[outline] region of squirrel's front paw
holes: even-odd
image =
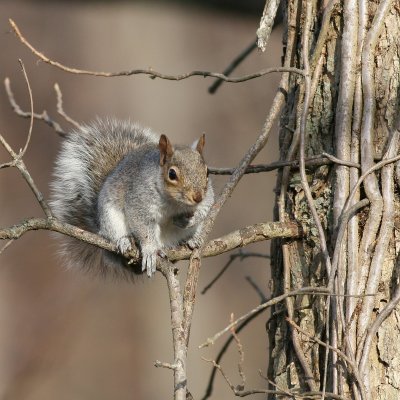
[[[186,243],[188,247],[192,250],[196,248],[200,248],[203,243],[203,239],[199,236],[195,236],[191,238],[186,242]]]
[[[131,250],[132,247],[130,239],[127,237],[123,237],[119,239],[118,239],[116,243],[119,251],[121,254],[125,254],[127,251]]]
[[[194,217],[193,219],[194,213],[183,213],[173,217],[173,224],[178,227],[184,229],[188,228],[194,225]]]

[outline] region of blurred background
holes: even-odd
[[[190,143],[202,133],[206,133],[206,158],[211,166],[235,166],[260,133],[280,76],[276,74],[239,84],[225,83],[215,95],[208,94],[207,89],[214,80],[197,77],[178,82],[153,79],[140,75],[122,78],[103,78],[68,74],[38,61],[10,30],[8,18],[14,19],[24,35],[36,48],[51,58],[72,67],[102,71],[117,71],[135,68],[151,68],[164,73],[177,74],[194,70],[222,71],[255,37],[263,7],[263,1],[210,0],[206,1],[16,1],[0,0],[0,78],[9,77],[17,101],[24,110],[29,110],[29,98],[18,60],[23,60],[32,87],[35,113],[45,110],[67,130],[71,127],[57,114],[54,83],[59,83],[63,95],[65,112],[78,121],[89,121],[98,116],[114,116],[121,119],[130,118],[166,134],[175,142]],[[55,236],[45,231],[29,232],[0,254],[0,399],[15,400],[95,400],[161,399],[172,398],[172,374],[170,370],[154,368],[154,360],[173,362],[168,294],[165,281],[159,273],[152,280],[140,279],[135,283],[107,281],[64,269],[57,255],[57,242]],[[205,393],[212,366],[200,358],[215,358],[226,337],[207,350],[198,350],[198,345],[228,324],[232,312],[237,317],[259,304],[261,298],[246,280],[249,275],[268,297],[269,261],[262,258],[249,258],[242,262],[236,260],[218,282],[203,296],[200,292],[229,260],[229,254],[203,261],[191,336],[191,348],[189,356],[189,389],[197,400]],[[219,216],[211,237],[217,237],[246,225],[271,220],[276,173],[245,176]],[[36,200],[17,170],[8,168],[0,171],[0,227],[6,227],[31,216],[43,216]],[[35,121],[32,138],[25,159],[27,166],[40,189],[48,199],[53,163],[62,139],[42,121]],[[262,314],[242,331],[240,336],[245,352],[244,366],[249,388],[267,386],[257,370],[266,373],[268,346],[265,324],[268,314]],[[23,147],[30,121],[17,116],[11,109],[4,87],[0,87],[0,131],[15,150]],[[276,27],[266,53],[253,52],[233,75],[247,74],[266,67],[281,65],[281,29]],[[240,383],[237,367],[238,353],[232,345],[221,363],[234,384]],[[268,162],[278,159],[276,128],[267,146],[255,161]],[[230,399],[235,397],[219,374],[214,385],[213,399]],[[269,242],[249,246],[246,250],[269,254]],[[227,178],[215,176],[214,181],[218,193]],[[9,155],[0,148],[0,163],[8,161]],[[181,278],[185,277],[187,265],[182,263]]]

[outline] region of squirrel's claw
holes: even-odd
[[[161,250],[158,250],[157,253],[158,256],[164,259],[167,259],[167,256],[165,252]]]
[[[203,243],[203,239],[202,238],[198,236],[193,236],[195,237],[190,238],[186,243],[188,247],[192,250],[196,248],[200,248]]]
[[[144,253],[142,256],[142,272],[147,271],[147,276],[150,277],[155,274],[156,270],[157,260],[157,253]]]
[[[122,254],[124,254],[130,250],[131,250],[132,246],[131,247],[131,242],[128,237],[120,237],[122,238],[118,239],[116,243],[119,251]]]

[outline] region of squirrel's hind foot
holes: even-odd
[[[156,270],[157,262],[157,252],[148,252],[142,251],[142,272],[147,272],[147,277],[151,277],[155,274]]]

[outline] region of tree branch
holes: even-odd
[[[223,75],[228,76],[235,70],[237,66],[241,64],[241,62],[251,54],[257,47],[257,42],[253,39],[249,46],[246,47],[228,66],[223,72]],[[224,81],[223,79],[219,78],[207,89],[210,94],[214,94],[218,89]]]
[[[11,106],[14,112],[18,115],[24,118],[31,118],[31,113],[22,110],[15,100],[14,94],[11,89],[10,82],[8,76],[4,81],[5,89]],[[33,118],[35,119],[44,121],[48,125],[54,129],[61,137],[65,137],[66,133],[61,127],[58,123],[51,119],[46,110],[44,110],[41,114],[33,113]]]
[[[303,288],[292,291],[286,293],[276,297],[264,303],[263,303],[247,313],[243,315],[231,323],[226,327],[212,337],[207,339],[206,342],[202,343],[199,347],[200,348],[206,347],[214,344],[216,340],[220,338],[223,334],[227,332],[234,326],[249,318],[253,315],[284,300],[289,297],[298,295],[311,294],[321,294],[330,295],[330,290],[325,287],[303,287]]]
[[[75,128],[80,129],[81,125],[76,121],[70,117],[66,114],[63,108],[63,102],[62,93],[58,83],[54,83],[54,89],[56,93],[57,99],[57,111],[64,119],[75,127]]]
[[[264,52],[266,50],[266,46],[270,36],[280,1],[281,0],[271,0],[266,2],[265,7],[263,13],[257,33],[257,45],[260,50]]]
[[[355,168],[360,169],[360,165],[358,163],[342,160],[330,154],[324,152],[320,155],[318,155],[305,159],[305,167],[311,167],[325,165],[329,165],[333,164],[342,165]],[[286,167],[290,167],[294,169],[299,169],[299,160],[289,160],[287,161],[278,161],[267,164],[250,165],[245,169],[245,174],[267,172]],[[209,173],[216,175],[232,175],[236,168],[226,168],[208,167]]]
[[[245,227],[235,231],[216,239],[212,240],[205,245],[203,256],[208,257],[215,256],[245,246],[249,244],[274,238],[295,238],[301,236],[301,230],[297,224],[291,222],[285,223],[271,222],[269,223],[261,223]],[[6,228],[0,229],[0,239],[17,239],[27,232],[34,230],[48,230],[58,232],[83,241],[89,244],[95,245],[108,251],[117,252],[117,245],[98,235],[60,221],[55,218],[49,218],[45,219],[37,218],[30,218],[16,225]],[[170,261],[175,261],[189,259],[191,255],[192,251],[186,247],[182,247],[178,249],[172,249],[166,252]],[[129,258],[135,263],[139,262],[140,256],[138,249],[136,248],[125,254]]]
[[[301,69],[295,68],[286,68],[282,67],[268,68],[264,69],[252,74],[232,78],[220,73],[205,71],[194,71],[177,75],[171,75],[165,74],[152,70],[152,68],[146,69],[137,69],[115,72],[107,72],[83,70],[66,66],[45,56],[42,52],[36,50],[34,46],[30,44],[28,40],[23,36],[15,22],[11,19],[8,20],[13,30],[21,42],[23,44],[30,49],[32,53],[46,63],[67,72],[75,74],[96,76],[103,77],[114,77],[129,76],[139,74],[149,75],[152,78],[161,78],[161,79],[178,81],[186,79],[193,76],[211,77],[218,78],[226,82],[237,83],[248,81],[271,73],[278,72],[278,73],[287,72],[295,73],[300,75],[304,75],[304,73]]]

